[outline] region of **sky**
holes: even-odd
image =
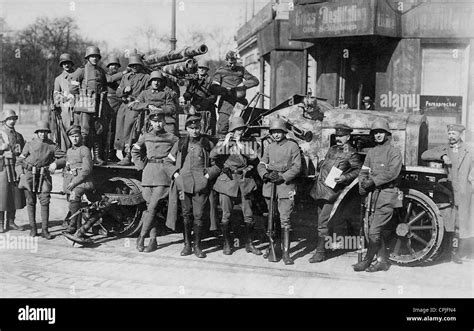
[[[172,0],[13,0],[0,0],[0,16],[4,18],[7,26],[10,30],[19,30],[34,22],[37,17],[44,16],[51,18],[66,16],[74,17],[81,33],[86,38],[98,41],[106,41],[110,49],[125,49],[136,46],[139,41],[137,37],[137,29],[152,26],[161,35],[166,35],[169,39],[171,28],[171,8]],[[188,31],[217,29],[232,38],[237,30],[245,20],[245,12],[249,16],[253,6],[258,10],[269,0],[177,0],[177,37]],[[178,38],[178,47],[183,46]]]

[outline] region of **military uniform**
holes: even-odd
[[[370,272],[388,269],[387,253],[385,243],[387,240],[385,230],[387,225],[391,219],[395,208],[402,207],[403,199],[403,194],[397,187],[397,180],[400,174],[402,165],[402,156],[400,151],[395,147],[391,145],[391,138],[387,119],[380,119],[375,121],[372,127],[372,133],[376,130],[380,130],[385,131],[387,136],[384,142],[376,145],[368,151],[361,171],[359,175],[359,191],[361,195],[366,195],[368,191],[373,191],[372,198],[370,204],[374,206],[374,213],[369,221],[369,228],[368,232],[369,240],[369,245],[366,257],[359,263],[354,266],[354,271],[359,271],[366,270]],[[370,265],[376,253],[380,260],[373,266]]]
[[[233,69],[227,65],[221,67],[215,72],[212,83],[226,89],[233,89],[242,84],[247,88],[251,88],[258,85],[259,83],[258,79],[247,71],[244,67],[236,65]],[[244,97],[239,99],[230,94],[222,95],[218,104],[218,110],[219,116],[217,126],[217,134],[224,135],[228,132],[229,126],[229,120],[236,102],[247,103]]]
[[[114,144],[116,128],[116,121],[119,108],[122,103],[122,99],[116,95],[116,91],[125,72],[121,71],[114,74],[106,73],[107,87],[107,99],[110,106],[111,113],[109,114],[110,120],[108,126],[108,130],[110,130],[110,141],[106,142],[111,145],[106,147],[109,148],[111,160],[117,161],[115,155]],[[109,64],[116,63],[120,65],[117,58],[116,60],[117,62],[109,62]]]
[[[14,166],[19,155],[25,144],[23,136],[16,131],[14,127],[10,127],[5,124],[0,126],[0,232],[8,231],[9,227],[14,229],[23,230],[23,228],[18,226],[14,223],[16,210],[24,208],[25,204],[25,197],[22,191],[17,187],[16,183],[8,181],[7,172],[7,162],[10,162]],[[12,115],[16,117],[16,114],[12,111],[4,111],[3,116],[4,116],[3,120]]]
[[[221,139],[211,152],[210,157],[223,168],[223,172],[219,175],[214,186],[214,190],[219,193],[219,200],[222,211],[222,231],[224,235],[224,254],[231,255],[230,224],[230,217],[234,206],[234,202],[241,201],[241,207],[244,217],[244,221],[246,225],[246,251],[259,255],[262,253],[253,246],[251,237],[255,222],[253,217],[252,204],[252,193],[257,189],[257,185],[250,173],[254,166],[258,164],[258,159],[256,151],[258,147],[255,140],[245,141],[241,141],[238,146],[235,140],[231,140],[227,145],[224,139]],[[231,132],[240,127],[232,122],[238,121],[242,127],[246,127],[242,118],[236,117],[231,121],[230,128]]]
[[[210,183],[217,177],[220,172],[219,167],[214,164],[211,164],[210,153],[214,145],[207,137],[202,135],[197,138],[192,138],[189,136],[182,137],[174,145],[169,155],[165,160],[166,171],[169,177],[173,178],[176,173],[180,174],[173,182],[170,196],[167,220],[167,224],[171,223],[176,221],[177,198],[178,194],[181,204],[184,224],[185,248],[180,255],[187,255],[191,254],[191,234],[192,218],[194,222],[194,252],[197,257],[206,257],[200,247],[205,208],[209,200],[210,188]],[[186,123],[195,125],[201,121],[200,117],[191,115]],[[177,194],[174,194],[173,187],[175,188]],[[174,228],[174,223],[168,227]]]
[[[178,136],[177,117],[177,111],[175,103],[176,93],[170,88],[164,85],[164,88],[155,90],[151,87],[141,92],[135,101],[131,102],[129,106],[130,109],[135,112],[144,111],[148,108],[149,105],[153,105],[160,108],[164,111],[165,117],[165,130]]]
[[[54,90],[53,94],[54,102],[55,106],[61,108],[61,118],[65,129],[67,130],[71,125],[74,121],[74,115],[69,111],[70,105],[67,99],[70,99],[70,85],[72,74],[64,70],[61,74],[56,77],[54,81]]]
[[[265,150],[257,169],[259,174],[263,179],[265,183],[263,187],[263,195],[266,199],[267,204],[270,208],[271,190],[271,186],[276,183],[276,196],[278,203],[278,210],[280,217],[280,221],[282,232],[284,257],[283,257],[285,264],[293,264],[293,262],[289,257],[289,244],[290,246],[289,234],[291,227],[291,223],[290,219],[294,206],[294,199],[296,192],[296,186],[295,179],[300,174],[302,167],[300,150],[298,146],[295,142],[284,137],[279,143],[275,141],[268,145]],[[275,130],[280,130],[287,132],[286,127],[286,122],[280,119],[270,122],[270,131]],[[269,181],[269,175],[275,174],[275,180]]]
[[[56,167],[62,167],[64,163],[65,152],[60,149],[53,141],[47,138],[43,141],[36,137],[31,141],[26,143],[18,159],[17,172],[21,175],[19,187],[25,189],[29,222],[32,229],[32,236],[36,236],[36,203],[38,198],[41,206],[42,232],[42,237],[49,237],[48,229],[49,215],[50,193],[52,189],[52,180],[49,167],[52,163],[56,163]],[[35,132],[49,130],[46,122],[40,122],[38,128]]]
[[[335,201],[343,189],[353,181],[358,176],[362,163],[360,156],[347,140],[345,144],[340,146],[336,145],[330,147],[323,161],[320,165],[319,174],[317,179],[311,190],[310,195],[318,202],[318,235],[317,248],[314,257],[310,262],[320,262],[325,259],[324,253],[325,249],[324,244],[325,238],[329,233],[328,225],[329,217]],[[329,187],[325,182],[330,172],[333,167],[342,170],[341,181],[336,184],[334,188]],[[350,135],[352,129],[344,125],[336,125],[336,135]]]
[[[157,223],[153,224],[154,219],[157,212],[159,203],[168,197],[171,182],[170,177],[166,174],[163,163],[165,159],[169,154],[173,146],[179,139],[173,134],[162,130],[153,129],[141,135],[138,140],[133,146],[132,151],[132,158],[138,170],[143,170],[142,177],[142,193],[147,205],[147,209],[142,216],[142,230],[137,242],[137,247],[139,251],[144,251],[144,239],[151,228],[150,239],[150,243],[145,250],[148,252],[156,248]],[[142,155],[146,152],[146,156]]]
[[[207,120],[203,127],[203,132],[210,135],[215,135],[216,127],[216,113],[215,104],[217,97],[210,92],[210,87],[212,84],[212,79],[208,74],[195,80],[191,82],[188,86],[186,91],[190,97],[190,102],[201,115],[203,119],[206,118]]]
[[[91,156],[90,149],[81,143],[79,146],[72,146],[67,150],[65,167],[63,173],[63,188],[66,193],[69,204],[69,209],[70,215],[74,215],[81,207],[82,196],[85,194],[89,201],[93,202],[100,199],[100,197],[96,191],[92,179],[93,162]],[[67,232],[73,233],[81,227],[81,219],[79,216],[71,217]],[[72,126],[68,132],[68,136],[75,132],[80,132],[81,128],[77,126]],[[68,185],[72,183],[72,188],[68,189]]]

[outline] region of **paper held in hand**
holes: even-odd
[[[335,179],[341,176],[341,175],[343,171],[333,166],[330,171],[324,183],[329,187],[333,189],[334,189],[337,183],[336,183]]]

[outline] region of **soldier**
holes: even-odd
[[[101,58],[99,47],[90,46],[86,48],[85,57],[87,61],[85,65],[79,68],[72,74],[71,83],[75,88],[73,88],[73,94],[78,94],[83,93],[95,99],[95,114],[84,113],[76,114],[75,117],[81,120],[75,120],[75,124],[81,124],[83,140],[84,145],[88,146],[92,146],[94,155],[94,162],[99,165],[107,163],[102,158],[104,151],[106,136],[106,126],[108,113],[110,112],[106,96],[107,90],[107,84],[106,73],[104,69],[98,65]],[[103,117],[99,119],[99,113]]]
[[[124,158],[116,164],[126,166],[132,165],[131,158],[131,147],[130,142],[132,133],[132,129],[136,120],[140,112],[130,109],[130,103],[133,102],[146,87],[149,79],[149,75],[145,73],[143,63],[139,55],[130,55],[128,67],[130,67],[131,71],[123,76],[119,86],[116,91],[116,96],[122,98],[122,103],[118,111],[116,121],[115,139],[114,146],[117,150],[124,152]]]
[[[61,109],[61,116],[64,127],[67,130],[72,124],[74,120],[73,114],[70,111],[70,102],[75,98],[70,92],[70,83],[72,76],[74,72],[74,64],[71,54],[65,53],[60,56],[59,61],[59,66],[63,68],[63,72],[55,78],[54,85],[54,90],[53,95],[55,108],[56,107]]]
[[[343,189],[353,181],[358,176],[362,163],[359,155],[354,148],[350,144],[352,128],[344,124],[336,124],[335,129],[335,136],[336,144],[329,149],[323,161],[320,165],[320,170],[318,178],[311,190],[310,195],[318,202],[318,232],[317,247],[314,254],[308,262],[313,263],[323,262],[326,258],[325,253],[325,239],[328,234],[328,225],[329,217],[335,201]],[[336,186],[327,186],[326,180],[333,166],[342,171],[341,175],[335,179]]]
[[[375,110],[374,104],[369,96],[365,96],[363,99],[364,106],[365,110]]]
[[[93,202],[98,201],[100,197],[95,190],[92,180],[92,176],[93,164],[89,148],[83,145],[81,132],[83,131],[80,126],[75,125],[70,128],[67,133],[72,145],[67,151],[66,156],[66,162],[63,174],[64,179],[63,184],[63,188],[67,195],[67,199],[69,203],[69,213],[76,216],[71,217],[68,227],[65,232],[71,234],[75,233],[75,237],[83,237],[85,234],[80,232],[81,224],[81,219],[80,215],[75,215],[80,209],[82,197],[85,193],[89,201]]]
[[[289,254],[290,244],[290,236],[291,223],[290,219],[294,206],[294,197],[296,193],[296,185],[294,180],[301,171],[301,157],[300,150],[296,142],[287,139],[286,134],[288,131],[286,127],[286,122],[279,118],[271,120],[269,129],[273,142],[268,145],[258,166],[258,171],[264,182],[263,191],[263,195],[266,199],[267,205],[270,206],[271,192],[271,186],[273,183],[277,185],[276,193],[278,201],[278,209],[280,216],[283,255],[282,257],[285,265],[290,265],[294,263]]]
[[[148,109],[152,111],[156,111],[161,108],[164,113],[165,119],[165,125],[164,130],[175,135],[179,135],[177,124],[177,111],[175,103],[176,93],[170,88],[165,85],[164,77],[161,71],[154,71],[149,75],[150,88],[143,91],[138,95],[137,99],[129,104],[130,109],[135,112],[144,111]]]
[[[215,135],[216,127],[216,117],[215,104],[217,97],[210,92],[210,87],[212,83],[212,79],[208,73],[210,68],[207,62],[198,66],[197,79],[191,80],[186,90],[186,93],[182,96],[193,106],[197,112],[201,113],[201,117],[206,120],[204,121],[203,133],[211,135]]]
[[[142,193],[144,198],[147,203],[147,209],[142,216],[142,227],[141,232],[137,240],[137,250],[140,252],[151,252],[157,249],[156,235],[157,237],[157,222],[154,220],[160,204],[168,198],[169,193],[170,179],[165,171],[163,161],[169,154],[173,145],[179,140],[176,136],[164,130],[165,122],[165,113],[161,108],[151,112],[149,116],[149,120],[151,125],[151,131],[143,133],[138,140],[133,146],[132,151],[132,158],[138,170],[143,170],[142,177]],[[144,246],[144,240],[150,231],[150,241],[146,248]]]
[[[44,121],[39,121],[35,133],[37,136],[31,141],[26,143],[18,159],[17,167],[17,171],[20,176],[19,188],[25,189],[25,193],[27,202],[27,209],[29,221],[31,227],[30,236],[37,236],[36,219],[36,202],[39,197],[41,208],[42,231],[41,236],[48,240],[53,239],[48,230],[49,215],[50,193],[52,189],[52,180],[51,176],[58,167],[64,166],[64,161],[65,152],[60,149],[53,141],[48,138],[50,131],[48,122]]]
[[[451,258],[454,263],[461,264],[461,253],[462,249],[461,244],[463,240],[474,236],[474,228],[473,224],[474,220],[472,207],[474,187],[474,156],[460,137],[465,128],[462,124],[450,124],[448,127],[448,139],[449,145],[441,146],[425,151],[421,156],[424,161],[442,161],[447,169],[448,177],[452,184],[454,193],[454,232],[448,232],[451,249]]]
[[[6,232],[10,229],[22,231],[25,229],[15,224],[16,210],[24,208],[26,203],[24,194],[17,186],[15,182],[17,180],[16,175],[12,171],[10,180],[7,172],[12,170],[25,144],[23,136],[15,130],[15,125],[18,118],[16,114],[13,110],[4,110],[2,114],[0,130],[0,233]]]
[[[246,252],[258,255],[263,254],[252,243],[255,222],[253,218],[252,205],[252,192],[257,189],[257,185],[255,181],[248,173],[258,164],[258,158],[257,154],[254,150],[256,144],[255,141],[243,141],[242,136],[246,125],[242,117],[235,117],[230,120],[229,131],[225,138],[220,140],[211,152],[210,156],[217,164],[223,164],[223,169],[214,186],[214,190],[219,193],[219,199],[222,210],[222,220],[221,224],[224,240],[223,253],[226,255],[231,255],[230,220],[231,213],[234,206],[234,202],[240,200],[246,228],[245,236]]]
[[[174,229],[177,216],[177,195],[181,202],[184,226],[184,234],[185,246],[181,253],[182,256],[191,255],[194,249],[194,254],[201,259],[207,256],[201,249],[201,243],[204,214],[205,208],[209,200],[210,184],[220,173],[219,167],[211,163],[210,152],[215,145],[208,138],[200,133],[201,128],[200,124],[201,118],[195,115],[190,115],[186,120],[185,125],[188,135],[179,139],[174,145],[165,162],[167,175],[173,180],[171,188],[170,195],[167,219],[167,226]],[[193,248],[191,245],[192,218],[194,221],[194,241]]]
[[[120,67],[120,61],[118,57],[112,57],[107,61],[106,66],[108,71],[106,75],[107,83],[107,99],[111,109],[110,119],[109,123],[107,141],[108,154],[109,159],[105,161],[118,162],[119,160],[116,155],[116,152],[113,145],[114,145],[116,125],[116,120],[118,111],[122,102],[122,99],[116,96],[116,91],[123,76],[125,74],[129,71],[129,67],[124,71],[117,71]]]
[[[217,134],[223,136],[227,134],[229,127],[229,118],[233,112],[236,101],[247,105],[247,101],[245,98],[245,90],[253,87],[259,85],[259,80],[247,71],[244,67],[237,65],[237,54],[232,51],[228,51],[225,58],[226,62],[225,66],[219,68],[214,74],[211,91],[215,94],[221,94],[221,98],[218,104],[218,110],[219,116],[217,126]]]
[[[359,193],[363,196],[372,191],[372,200],[367,202],[367,207],[372,205],[374,212],[369,221],[369,228],[368,232],[369,240],[367,252],[363,260],[353,266],[355,272],[364,271],[370,272],[385,271],[389,269],[389,264],[387,259],[386,242],[386,228],[393,215],[394,208],[402,207],[403,196],[397,187],[397,182],[402,166],[402,157],[400,151],[395,147],[391,145],[391,135],[387,119],[381,118],[374,121],[371,130],[376,146],[369,150],[366,157],[359,176]],[[378,258],[376,263],[371,266],[372,261],[376,254]]]

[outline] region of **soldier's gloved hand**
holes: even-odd
[[[263,179],[262,177],[264,183],[266,183],[270,181],[270,175],[271,174],[267,173],[263,175]]]
[[[271,182],[273,182],[277,180],[279,175],[278,172],[273,171],[269,174],[269,178]]]
[[[271,181],[277,185],[283,184],[285,181],[283,177],[279,174],[277,174],[277,177]]]
[[[369,178],[369,179],[366,180],[361,183],[361,185],[364,190],[368,190],[373,187],[375,186],[375,184],[373,180]]]

